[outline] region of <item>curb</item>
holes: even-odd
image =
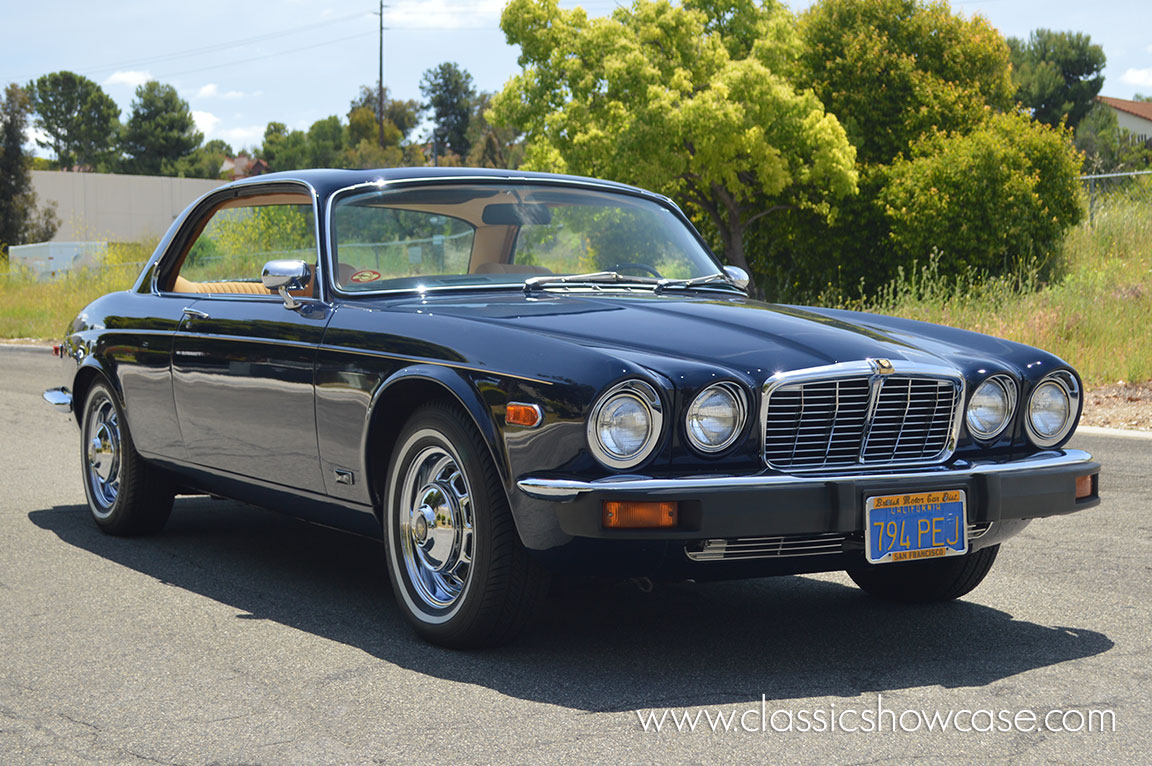
[[[1092,436],[1100,436],[1126,438],[1152,440],[1152,431],[1146,431],[1090,426],[1078,426],[1073,437],[1080,434]]]

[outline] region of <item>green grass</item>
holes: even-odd
[[[1060,278],[1042,285],[1034,269],[1007,278],[983,279],[973,276],[948,279],[939,276],[934,262],[898,278],[875,294],[858,300],[837,302],[842,306],[955,326],[1017,341],[1053,352],[1076,367],[1088,385],[1152,380],[1152,179],[1144,178],[1142,182],[1098,200],[1093,222],[1084,222],[1069,232],[1065,240]]]

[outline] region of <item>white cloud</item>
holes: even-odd
[[[241,91],[234,90],[222,92],[216,83],[207,83],[199,88],[193,98],[198,99],[222,99],[235,100],[243,98],[247,95]],[[261,95],[258,92],[253,95]]]
[[[1130,68],[1124,72],[1121,79],[1124,83],[1135,86],[1144,87],[1152,87],[1152,68],[1138,69]]]
[[[397,31],[407,28],[425,28],[450,29],[483,27],[488,28],[494,27],[498,21],[506,0],[480,0],[466,7],[451,3],[446,0],[419,0],[385,11],[385,25]]]
[[[135,88],[153,79],[152,75],[147,71],[128,70],[124,71],[117,71],[104,80],[102,86],[125,85]]]
[[[230,128],[219,131],[216,136],[226,141],[238,152],[245,147],[258,147],[263,141],[265,126],[261,125],[253,125]]]
[[[207,136],[212,134],[214,128],[221,120],[211,113],[203,111],[197,111],[193,110],[191,114],[198,130]]]

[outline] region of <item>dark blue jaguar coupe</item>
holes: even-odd
[[[95,523],[112,535],[158,532],[179,493],[212,493],[276,509],[326,525],[380,538],[398,605],[422,637],[452,648],[491,645],[512,639],[547,591],[550,573],[699,580],[845,570],[862,589],[879,597],[918,602],[954,599],[971,591],[989,571],[1001,543],[1034,519],[1097,506],[1099,465],[1085,452],[1064,449],[1082,410],[1081,381],[1069,364],[1041,350],[956,329],[874,315],[762,303],[748,298],[746,273],[720,264],[682,213],[665,197],[607,181],[509,171],[427,168],[273,174],[230,184],[198,200],[176,221],[130,290],[98,298],[74,319],[60,347],[64,379],[44,397],[79,422],[85,490]]]

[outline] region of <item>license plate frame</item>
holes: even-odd
[[[895,494],[876,494],[865,497],[864,525],[865,557],[870,564],[877,565],[964,555],[968,552],[967,513],[966,491],[962,489],[946,489],[910,492]]]

